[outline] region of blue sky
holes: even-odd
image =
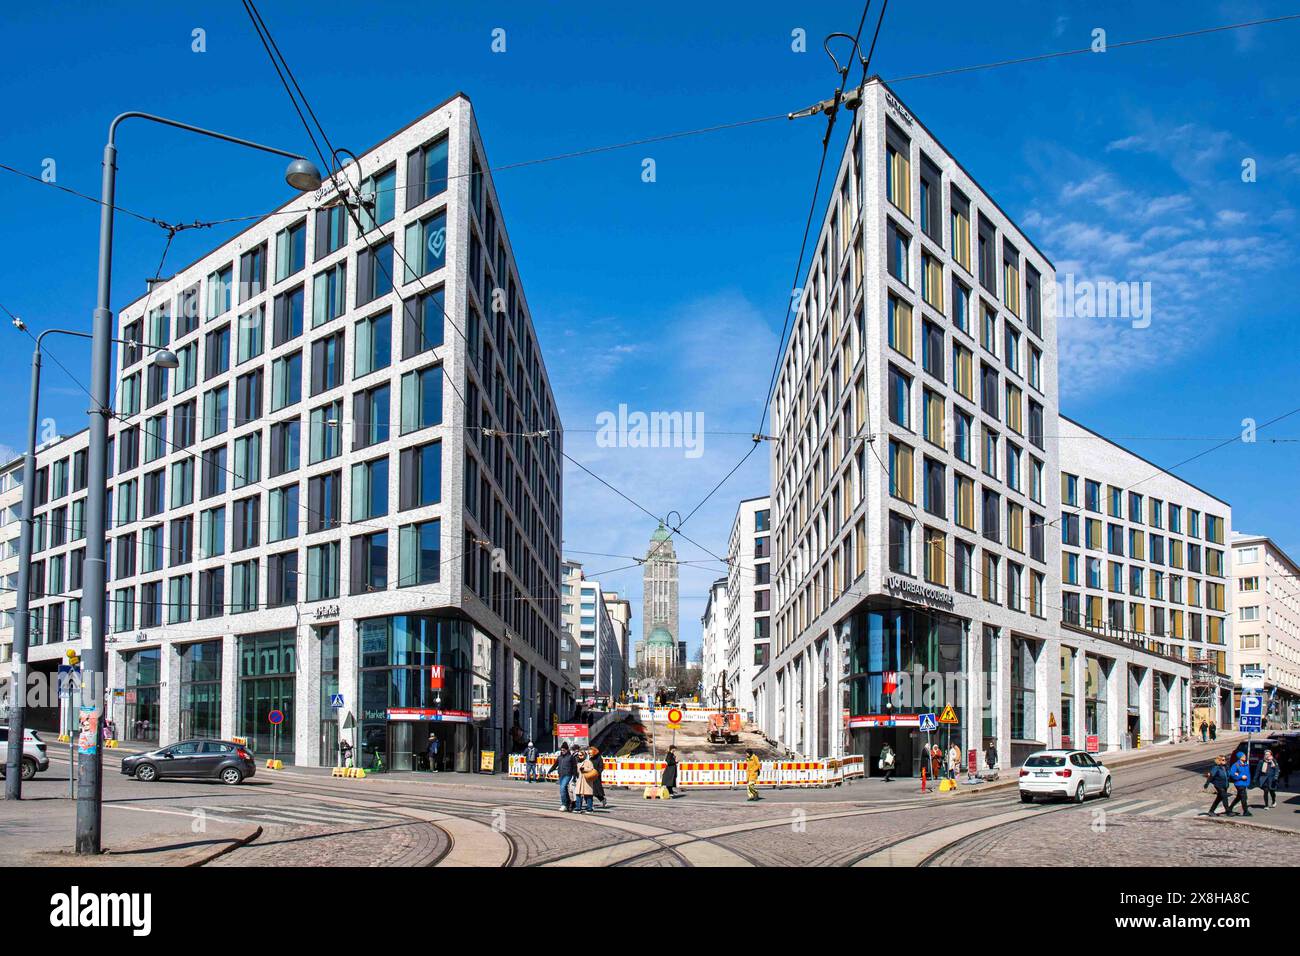
[[[1112,320],[1062,321],[1062,411],[1166,467],[1298,406],[1294,359],[1300,352],[1292,270],[1300,193],[1299,21],[898,85],[899,95],[1065,274],[1152,282],[1152,325],[1138,330]],[[688,512],[746,451],[761,412],[820,149],[821,119],[774,123],[499,172],[495,182],[567,430],[567,451],[655,513]],[[472,97],[493,166],[662,133],[787,112],[829,95],[836,79],[819,46],[825,33],[854,30],[862,8],[854,3],[595,5],[264,2],[262,12],[334,142],[360,152],[459,89]],[[107,121],[122,109],[148,110],[303,152],[311,148],[239,4],[71,2],[6,8],[0,30],[1,162],[37,174],[53,159],[58,183],[95,195]],[[888,78],[1088,45],[1099,26],[1111,43],[1294,12],[1282,3],[1089,4],[1041,2],[907,4],[894,0],[872,70]],[[95,289],[97,206],[0,171],[0,301],[34,327],[88,327]],[[122,133],[118,203],[169,221],[210,220],[266,212],[286,197],[279,162],[261,155],[141,124]],[[1300,558],[1300,520],[1296,507],[1300,413],[1176,471],[1233,504],[1237,528],[1270,534]],[[643,554],[653,522],[571,465],[566,473],[565,550]],[[702,412],[707,432],[702,453],[596,447],[596,416],[625,402],[633,409]],[[135,299],[158,267],[164,236],[154,227],[118,217],[115,305]],[[683,529],[720,554],[738,501],[768,490],[764,448]],[[0,371],[9,385],[0,446],[20,447],[31,341],[5,326]],[[44,409],[66,433],[84,426],[85,394],[50,365]],[[701,606],[717,566],[682,568],[682,634],[697,647]],[[181,233],[169,253],[167,275],[234,232],[235,226]],[[601,582],[629,594],[640,631],[640,575],[623,570]],[[87,351],[65,340],[50,349],[75,372],[87,368]],[[631,562],[578,554],[594,572]],[[792,52],[791,31],[804,29],[810,52]],[[191,52],[193,29],[206,30],[206,53]],[[1258,181],[1242,183],[1242,160],[1255,160]],[[506,52],[491,51],[493,29],[505,29]],[[643,159],[655,159],[656,182],[641,181]],[[682,558],[708,558],[694,545],[679,543]]]

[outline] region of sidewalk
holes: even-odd
[[[79,856],[73,852],[76,817],[75,804],[65,798],[38,798],[0,802],[0,866],[199,866],[259,837],[262,827],[242,821],[225,820],[213,814],[197,815],[191,813],[105,803],[103,813],[103,854],[97,857]]]

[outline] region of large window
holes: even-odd
[[[401,450],[400,455],[399,508],[405,510],[438,503],[441,499],[441,441]]]
[[[354,464],[351,471],[351,520],[355,522],[383,516],[388,513],[389,488],[388,484],[389,458],[385,456],[372,461]]]
[[[445,135],[414,150],[407,157],[406,180],[406,199],[405,208],[409,210],[446,190],[448,178],[448,139]]]
[[[439,424],[442,420],[442,365],[434,365],[402,376],[401,434],[405,434],[423,428]]]
[[[391,361],[391,310],[386,310],[355,322],[354,342],[354,377],[360,377],[380,369],[388,367]]]
[[[122,653],[126,671],[125,688],[126,719],[125,724],[126,739],[141,742],[157,743],[159,739],[160,716],[161,649],[156,647]]]
[[[222,643],[220,639],[177,646],[180,663],[180,693],[181,739],[200,738],[221,739],[221,703]]]
[[[294,629],[239,636],[239,731],[256,754],[292,761],[295,747],[295,677],[297,670],[296,635]],[[273,709],[283,713],[283,722],[278,725],[269,724],[267,717]]]
[[[342,261],[316,275],[313,280],[312,327],[318,327],[337,318],[346,311],[346,263]]]
[[[441,346],[444,342],[444,290],[441,286],[403,302],[402,358],[406,359],[425,351]]]
[[[447,218],[444,210],[407,225],[405,231],[405,262],[404,281],[409,282],[440,269],[445,265],[447,246]]]
[[[441,551],[439,518],[399,528],[399,588],[422,584],[437,583],[440,579]]]
[[[275,281],[279,282],[300,271],[305,267],[305,249],[306,221],[302,220],[278,232],[276,236],[276,258]]]

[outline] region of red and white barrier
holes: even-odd
[[[865,765],[862,756],[858,755],[839,759],[792,761],[760,761],[758,785],[766,787],[830,787],[865,775]],[[697,789],[735,789],[747,786],[747,769],[744,761],[680,761],[678,765],[678,787]],[[640,788],[660,782],[666,764],[661,760],[608,758],[605,762],[601,780],[605,786]],[[523,780],[526,775],[524,758],[515,753],[509,757],[509,777]],[[538,762],[539,772],[544,776],[551,774],[555,761],[552,756],[540,756]]]

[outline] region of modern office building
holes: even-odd
[[[1188,705],[1196,720],[1213,715],[1221,728],[1233,725],[1231,655],[1232,592],[1229,588],[1231,505],[1066,417],[1060,417],[1061,512],[1059,517],[1061,550],[1061,619],[1069,629],[1080,628],[1119,637],[1165,657],[1197,663],[1197,687]],[[1158,706],[1152,733],[1158,742],[1173,731]],[[1139,734],[1137,712],[1128,715],[1126,733]],[[1202,670],[1215,688],[1199,687]],[[1154,686],[1158,698],[1172,691]],[[1206,702],[1206,690],[1217,703]]]
[[[471,104],[459,93],[369,150],[316,193],[295,198],[120,310],[118,337],[174,350],[181,367],[163,370],[140,345],[118,349],[117,418],[110,426],[108,668],[109,716],[125,741],[166,742],[193,735],[247,738],[257,751],[305,764],[334,764],[340,736],[352,740],[361,764],[408,768],[436,734],[446,769],[479,769],[479,752],[508,750],[522,730],[547,741],[554,716],[572,708],[560,667],[561,425]],[[58,655],[56,639],[79,615],[80,562],[84,551],[85,457],[75,438],[42,453],[37,517],[47,528],[34,562],[34,618],[44,616],[45,658]]]
[[[1269,536],[1235,533],[1231,536],[1232,599],[1235,609],[1235,621],[1230,629],[1235,658],[1233,677],[1238,701],[1242,688],[1243,675],[1250,671],[1262,677],[1263,692],[1268,702],[1269,730],[1300,727],[1300,567]]]
[[[684,653],[679,649],[678,592],[678,567],[672,536],[661,522],[652,535],[644,561],[643,582],[643,637],[637,645],[636,665],[641,677],[666,676],[678,666],[679,658],[684,660]]]
[[[726,618],[726,670],[728,685],[727,703],[752,716],[758,711],[751,678],[766,664],[770,646],[771,578],[771,520],[770,497],[764,496],[740,501],[729,537]]]
[[[727,594],[728,578],[718,578],[710,587],[701,621],[702,629],[701,652],[701,701],[709,705],[719,705],[722,701],[722,681],[727,670]]]
[[[1120,714],[1138,709],[1143,734],[1182,723],[1189,665],[1132,643],[1083,630],[1065,632],[1060,622],[1060,538],[1047,530],[1059,513],[1057,334],[1052,263],[880,79],[871,79],[855,114],[781,365],[771,409],[773,586],[771,663],[754,678],[771,699],[760,707],[760,725],[784,746],[804,755],[875,754],[888,741],[904,772],[917,769],[921,746],[931,739],[919,730],[922,715],[952,707],[956,722],[943,730],[967,752],[995,743],[1004,765],[1032,748],[1069,741],[1110,749],[1125,745]]]

